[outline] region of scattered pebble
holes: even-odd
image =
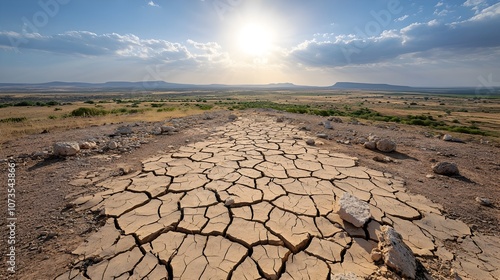
[[[493,204],[490,199],[481,197],[476,197],[475,200],[477,202],[481,205],[483,206],[490,207],[493,205]]]

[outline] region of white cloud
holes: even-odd
[[[153,1],[150,1],[146,4],[149,6],[156,7],[161,7]]]
[[[450,23],[444,23],[435,19],[422,23],[413,23],[399,30],[384,31],[380,36],[362,37],[354,35],[345,35],[337,36],[335,41],[323,40],[317,37],[313,40],[305,41],[288,51],[288,59],[298,65],[304,65],[310,67],[327,68],[342,67],[348,65],[366,65],[393,62],[404,56],[412,58],[418,57],[424,59],[445,51],[456,55],[455,60],[463,61],[466,57],[480,60],[491,53],[500,51],[500,37],[494,35],[500,24],[500,3],[479,11],[478,14],[467,20]]]
[[[444,5],[445,4],[441,1],[439,2],[435,5],[436,8]]]
[[[409,17],[409,15],[404,15],[400,17],[396,19],[394,20],[396,21],[403,21]]]
[[[468,0],[462,4],[462,6],[467,7],[471,7],[471,9],[477,13],[483,8],[487,6],[487,1],[485,0]]]

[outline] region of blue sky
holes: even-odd
[[[137,0],[39,0],[0,0],[0,82],[20,82],[33,83],[53,81],[77,81],[86,82],[162,80],[170,82],[205,84],[215,83],[244,84],[289,82],[306,85],[330,85],[340,81],[386,83],[419,86],[476,86],[487,83],[497,85],[500,79],[500,1],[484,0],[453,0],[431,1],[403,0],[361,0],[355,1],[333,0]]]

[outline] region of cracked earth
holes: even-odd
[[[434,258],[442,262],[451,262],[455,275],[465,279],[500,279],[500,241],[498,237],[473,234],[465,223],[444,217],[441,206],[424,197],[407,192],[403,180],[390,174],[358,166],[356,158],[307,145],[308,135],[294,126],[265,117],[249,116],[212,130],[212,136],[203,141],[182,146],[179,150],[142,161],[142,171],[123,176],[111,178],[98,185],[105,190],[97,194],[77,198],[72,203],[78,211],[100,211],[109,218],[101,229],[89,237],[73,253],[80,258],[68,271],[55,279],[309,279],[336,279],[342,275],[351,275],[349,279],[398,277],[382,264],[373,262],[369,253],[378,246],[378,233],[382,225],[390,225],[397,231],[416,256]],[[356,227],[340,218],[333,207],[338,199],[346,192],[370,204],[371,219],[362,227]],[[443,244],[460,240],[462,250],[450,251]]]

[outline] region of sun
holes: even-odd
[[[266,56],[272,49],[273,41],[272,31],[264,26],[256,23],[248,23],[243,25],[238,32],[238,43],[240,48],[245,54],[256,57]]]

